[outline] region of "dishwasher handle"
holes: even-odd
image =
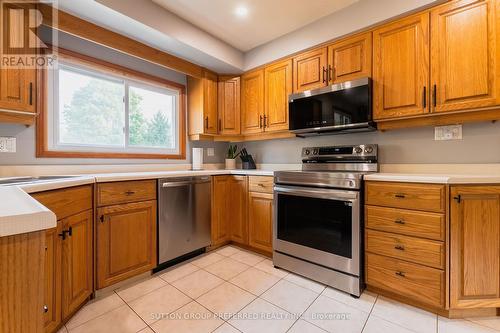
[[[191,185],[197,184],[210,183],[210,177],[199,177],[201,178],[197,178],[188,180],[174,181],[161,183],[163,188],[176,187]]]

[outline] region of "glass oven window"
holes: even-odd
[[[351,259],[352,257],[352,207],[351,202],[347,201],[334,200],[278,194],[277,207],[278,211],[277,238],[289,242],[312,248]]]

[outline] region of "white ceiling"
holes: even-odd
[[[240,50],[245,52],[270,41],[300,28],[323,17],[331,14],[359,1],[359,0],[235,0],[151,0],[154,2],[196,26]],[[244,17],[235,16],[235,9],[241,6],[248,8],[248,14]]]

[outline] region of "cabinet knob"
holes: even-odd
[[[44,305],[43,308],[44,313],[47,313],[49,310],[48,306],[46,305]]]
[[[101,215],[100,218],[99,217],[101,223],[104,223],[104,215]]]

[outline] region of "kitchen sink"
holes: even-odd
[[[37,177],[22,177],[8,178],[0,179],[0,185],[16,185],[32,183],[51,181],[53,180],[68,179],[77,177],[79,176],[41,176]]]

